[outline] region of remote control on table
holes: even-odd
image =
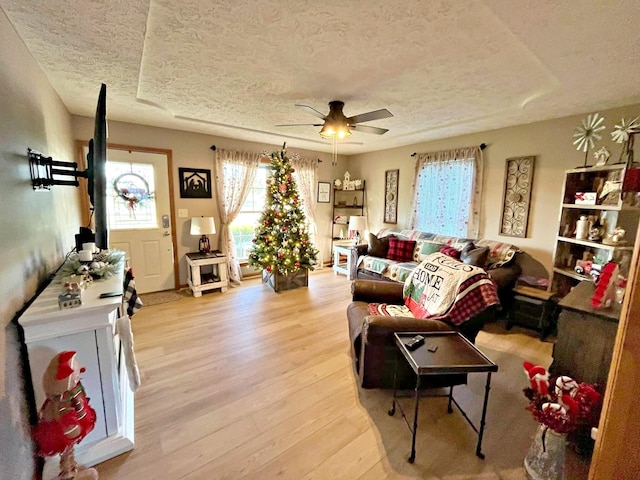
[[[412,351],[416,349],[421,345],[425,343],[424,342],[425,338],[421,335],[416,335],[407,342],[406,345],[407,349],[411,350]]]

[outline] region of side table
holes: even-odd
[[[498,366],[489,359],[469,341],[458,332],[395,332],[394,336],[395,342],[399,350],[396,360],[396,369],[394,373],[394,382],[392,406],[387,414],[394,416],[397,405],[412,434],[412,440],[411,453],[408,459],[409,464],[415,461],[415,444],[420,396],[420,387],[422,377],[455,373],[471,373],[486,372],[487,376],[480,425],[478,429],[453,397],[453,386],[449,388],[448,401],[448,413],[453,413],[452,402],[459,409],[465,419],[478,435],[476,454],[481,460],[485,458],[481,448],[485,425],[488,398],[490,389],[491,373],[498,371]],[[404,357],[416,375],[415,400],[413,426],[411,426],[401,406],[396,399],[396,383],[397,363],[400,356]],[[411,338],[419,333],[425,338],[425,342],[415,350],[409,350],[406,345]]]
[[[186,259],[188,266],[188,284],[193,293],[193,297],[201,297],[203,291],[220,288],[221,292],[226,292],[228,287],[227,264],[227,260],[226,256],[218,251],[207,254],[196,252],[186,254]],[[202,274],[201,269],[204,266],[211,266],[212,273]]]
[[[514,294],[512,306],[507,315],[507,323],[506,328],[509,329],[514,325],[518,325],[537,330],[541,340],[544,340],[554,327],[556,322],[557,310],[555,299],[556,292],[551,292],[526,286],[516,286],[513,290]]]
[[[334,275],[341,274],[346,275],[349,280],[353,280],[355,277],[355,266],[353,263],[354,255],[352,254],[354,249],[358,247],[354,242],[348,242],[340,243],[336,242],[333,246],[333,267]]]

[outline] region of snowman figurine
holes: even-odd
[[[96,420],[96,413],[90,405],[83,386],[80,380],[80,374],[85,370],[81,367],[74,351],[65,351],[55,355],[50,362],[43,376],[43,389],[46,395],[46,399],[39,412],[38,423],[34,428],[33,435],[40,456],[52,456],[60,453],[60,472],[56,480],[98,480],[98,473],[94,468],[84,469],[77,464],[74,457],[74,445],[82,440],[93,430]]]

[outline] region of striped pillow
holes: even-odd
[[[389,241],[389,248],[387,254],[388,259],[400,262],[411,262],[413,259],[413,253],[416,245],[416,241],[410,240],[403,240],[395,238],[391,238]]]

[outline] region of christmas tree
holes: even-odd
[[[267,180],[267,190],[265,206],[258,225],[255,230],[254,244],[249,255],[248,264],[273,274],[289,275],[297,272],[302,269],[313,270],[317,260],[318,251],[310,242],[304,214],[298,194],[297,186],[293,176],[294,172],[284,146],[280,152],[273,152],[271,156],[270,174]]]

